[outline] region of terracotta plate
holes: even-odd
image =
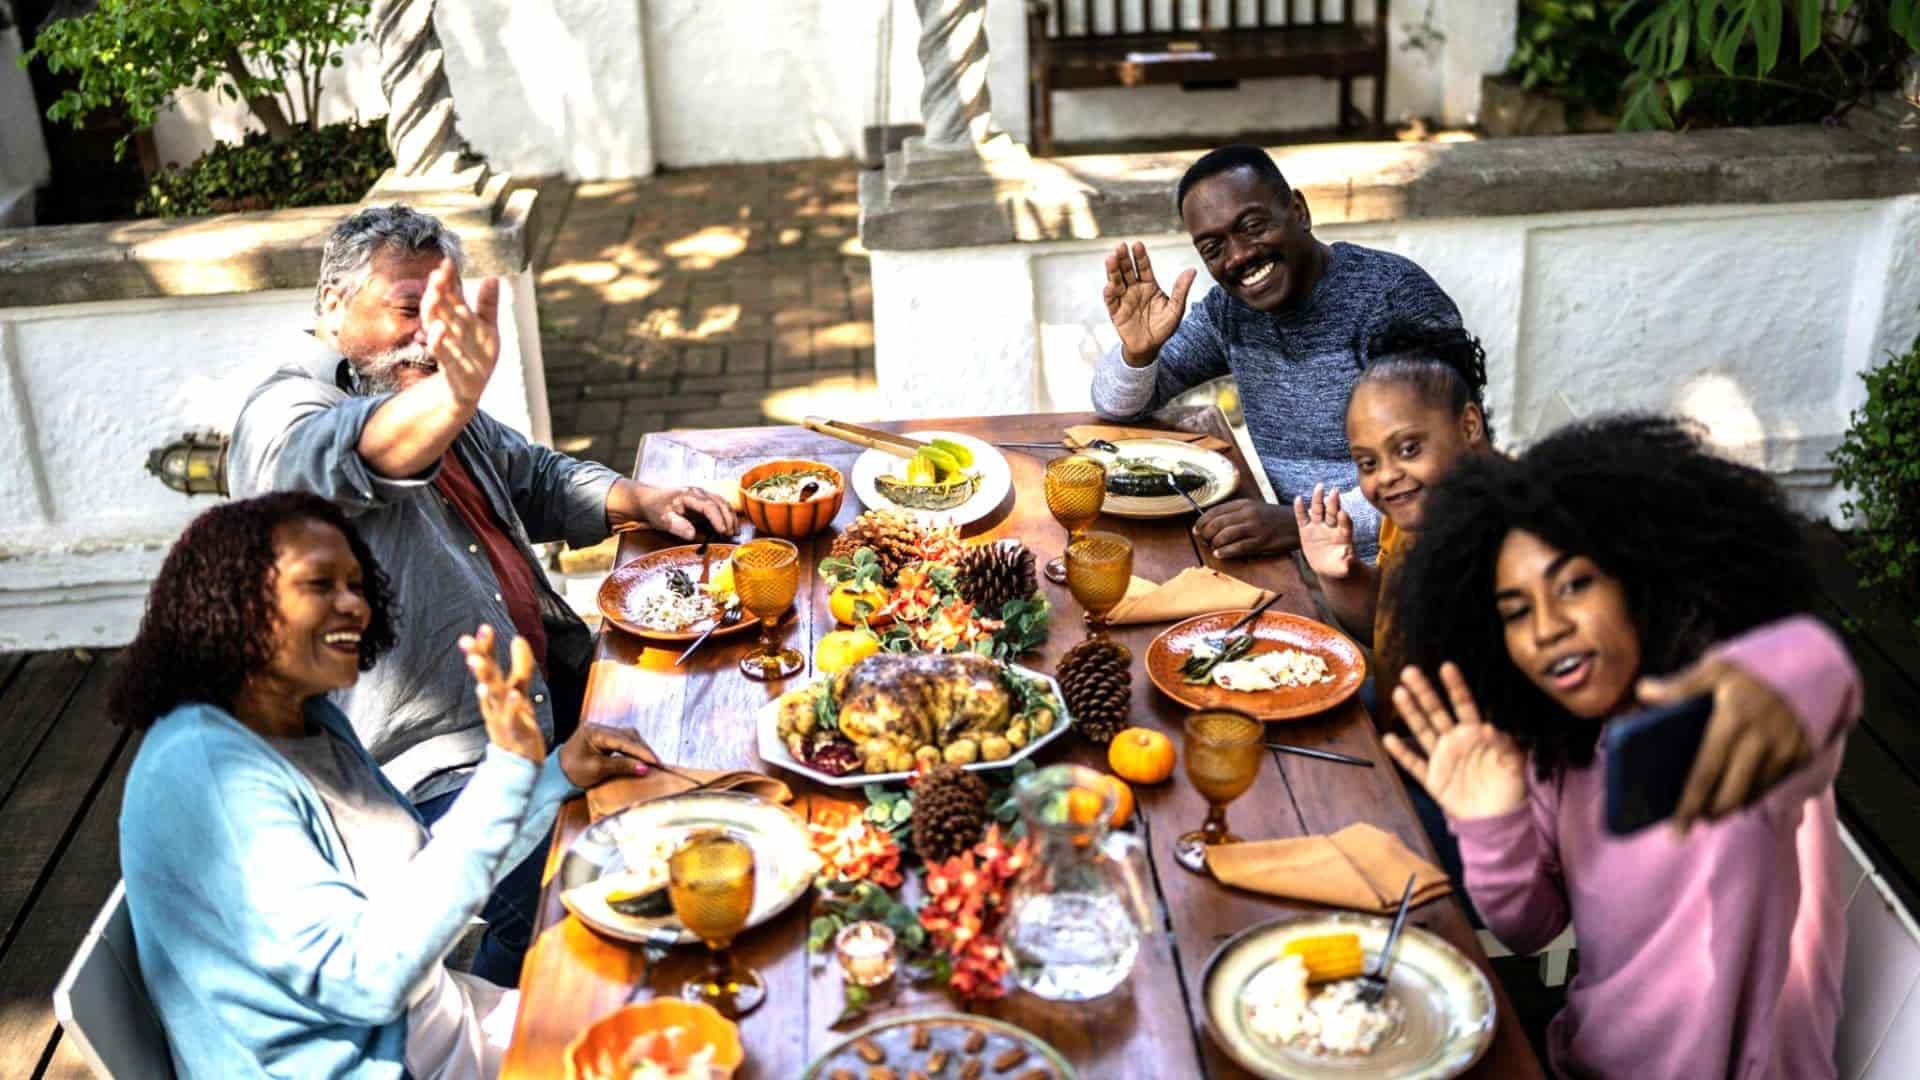
[[[631,605],[642,589],[657,587],[654,583],[675,569],[682,569],[697,581],[699,576],[700,558],[697,544],[662,549],[639,557],[616,569],[603,581],[598,594],[598,605],[605,619],[629,633],[661,641],[692,642],[713,623],[709,620],[675,631],[649,627],[634,620]],[[716,629],[713,638],[757,631],[758,622],[744,613],[738,623]],[[737,544],[715,543],[709,547],[710,570],[716,570],[730,558]]]
[[[1300,616],[1268,611],[1249,628],[1257,640],[1249,656],[1291,648],[1319,656],[1328,665],[1333,681],[1310,685],[1254,692],[1228,690],[1211,683],[1196,685],[1185,683],[1180,668],[1197,643],[1206,638],[1222,634],[1247,613],[1243,609],[1197,616],[1175,625],[1155,638],[1147,649],[1146,666],[1149,677],[1163,693],[1190,708],[1233,708],[1267,721],[1290,719],[1318,713],[1339,704],[1355,693],[1366,677],[1366,663],[1358,644],[1335,628]]]
[[[1247,990],[1280,958],[1289,938],[1347,931],[1358,934],[1368,969],[1375,965],[1391,924],[1389,919],[1355,913],[1339,912],[1289,917],[1252,927],[1218,947],[1202,974],[1205,1026],[1212,1040],[1255,1075],[1272,1080],[1306,1080],[1334,1076],[1363,1080],[1442,1080],[1462,1074],[1483,1055],[1493,1039],[1497,1009],[1489,980],[1466,956],[1438,936],[1411,924],[1402,928],[1386,995],[1400,1010],[1401,1021],[1369,1054],[1361,1056],[1321,1055],[1270,1039],[1254,1028]]]

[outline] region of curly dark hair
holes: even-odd
[[[1365,383],[1412,385],[1426,402],[1447,406],[1456,417],[1471,403],[1479,408],[1486,440],[1493,442],[1492,414],[1484,398],[1488,380],[1484,350],[1479,340],[1461,327],[1423,319],[1394,318],[1369,338],[1367,349],[1368,362],[1349,394],[1348,402]]]
[[[277,493],[228,503],[206,511],[189,524],[167,556],[150,591],[138,634],[121,656],[110,691],[109,714],[119,724],[142,730],[181,704],[200,701],[230,711],[247,677],[266,669],[272,657],[276,621],[274,531],[285,522],[311,520],[334,526],[344,534],[363,571],[363,589],[372,616],[359,644],[359,669],[366,672],[395,642],[396,613],[390,584],[350,520],[332,503],[307,493]]]
[[[1671,674],[1719,641],[1811,606],[1815,583],[1802,529],[1778,486],[1762,472],[1719,457],[1704,446],[1693,427],[1672,418],[1630,415],[1598,419],[1561,428],[1514,459],[1488,454],[1463,463],[1430,494],[1423,530],[1395,578],[1391,625],[1399,656],[1432,675],[1446,659],[1458,664],[1486,718],[1530,752],[1542,780],[1592,761],[1600,724],[1568,713],[1511,662],[1494,600],[1496,560],[1504,539],[1513,530],[1527,530],[1563,552],[1586,556],[1623,585],[1640,640],[1643,675]]]

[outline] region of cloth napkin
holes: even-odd
[[[696,782],[655,769],[644,776],[622,778],[605,782],[588,791],[587,796],[591,820],[596,821],[625,808],[655,799],[681,794],[696,786]],[[733,771],[681,768],[677,770],[702,782],[719,779],[704,790],[738,791],[763,797],[781,803],[791,802],[794,794],[785,783],[763,774],[749,771]]]
[[[1222,452],[1228,451],[1232,446],[1229,442],[1209,434],[1112,425],[1088,424],[1066,428],[1062,439],[1072,449],[1084,448],[1097,438],[1115,442],[1126,439],[1162,439],[1187,443],[1197,448]]]
[[[1357,822],[1331,835],[1257,841],[1208,847],[1207,862],[1215,878],[1225,884],[1269,895],[1361,911],[1388,914],[1395,913],[1409,873],[1416,875],[1412,907],[1450,893],[1452,887],[1444,872],[1413,853],[1396,837],[1372,825]]]
[[[1218,611],[1249,610],[1268,599],[1272,593],[1217,570],[1205,567],[1189,567],[1164,584],[1158,585],[1137,576],[1133,577],[1126,594],[1109,614],[1109,622],[1118,625],[1171,621]]]

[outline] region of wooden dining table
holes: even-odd
[[[1158,931],[1143,942],[1132,978],[1104,1000],[1065,1006],[1015,991],[973,1010],[1019,1025],[1054,1045],[1086,1080],[1249,1076],[1208,1036],[1200,991],[1207,960],[1224,940],[1257,923],[1326,909],[1232,889],[1178,867],[1170,853],[1174,837],[1202,822],[1208,805],[1179,774],[1165,783],[1137,786],[1136,827],[1147,842]],[[755,717],[768,701],[816,673],[773,685],[746,680],[736,666],[754,636],[711,643],[681,668],[674,665],[682,647],[648,642],[610,627],[601,631],[581,719],[638,731],[666,763],[710,769],[765,769],[755,752]],[[685,948],[650,966],[640,948],[601,937],[563,909],[553,874],[564,850],[589,822],[585,799],[565,803],[558,816],[536,937],[525,960],[517,1025],[501,1076],[514,1080],[565,1077],[564,1050],[586,1025],[628,1003],[671,993],[704,963],[703,949]],[[1367,758],[1372,768],[1273,753],[1252,788],[1229,808],[1232,829],[1248,840],[1326,834],[1363,820],[1388,831],[1430,862],[1436,858],[1364,708],[1354,697],[1323,714],[1269,726],[1270,737]],[[803,902],[736,940],[735,954],[765,977],[767,1001],[738,1023],[746,1054],[741,1080],[796,1078],[847,1033],[829,1028],[843,1010],[843,983],[831,955],[808,954],[809,905]],[[634,476],[654,485],[725,484],[764,459],[805,458],[832,464],[848,476],[861,450],[796,426],[659,433],[644,440]],[[1503,989],[1492,975],[1461,900],[1449,895],[1413,909],[1408,922],[1440,936],[1488,973],[1499,1015],[1490,1047],[1468,1076],[1521,1080],[1544,1075]],[[1014,491],[992,515],[964,530],[967,540],[1018,537],[1043,560],[1060,552],[1065,537],[1044,506],[1041,475],[1051,452],[1007,450]],[[1102,519],[1093,527],[1121,532],[1135,543],[1135,574],[1161,582],[1194,563],[1190,514],[1155,520]],[[1056,442],[1069,425],[1095,422],[1088,414],[1055,414],[955,419],[875,425],[893,431],[945,429],[996,442]],[[1112,631],[1136,658],[1130,722],[1178,736],[1186,710],[1149,685],[1140,661],[1161,625],[1138,625]],[[1216,568],[1281,594],[1273,609],[1319,618],[1293,558],[1214,561]],[[1047,671],[1084,635],[1082,611],[1065,588],[1041,580],[1053,615],[1049,641],[1020,662]],[[809,572],[783,637],[806,655],[833,626],[826,585]],[[873,1018],[954,1009],[947,995],[902,980]],[[1105,766],[1105,750],[1071,734],[1038,751],[1037,762]],[[1232,440],[1217,409],[1162,415],[1185,430],[1208,430]],[[802,814],[818,800],[860,796],[786,775]],[[640,531],[621,538],[620,564],[678,540]],[[797,542],[805,567],[825,556],[834,534],[831,530]],[[1238,450],[1227,452],[1241,473],[1237,497],[1260,498]],[[843,528],[863,509],[851,490],[834,526]]]

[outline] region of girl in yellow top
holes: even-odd
[[[1484,353],[1478,341],[1459,327],[1399,320],[1389,323],[1369,341],[1369,361],[1352,390],[1346,410],[1346,433],[1363,497],[1382,513],[1377,566],[1371,566],[1355,555],[1352,520],[1340,505],[1341,491],[1316,487],[1311,498],[1297,497],[1294,506],[1303,552],[1317,575],[1334,616],[1348,631],[1380,648],[1391,639],[1386,632],[1390,614],[1380,598],[1420,526],[1428,491],[1467,456],[1491,453],[1492,434],[1484,398],[1486,379]],[[1375,653],[1375,693],[1382,728],[1391,728],[1391,693],[1401,660]]]

